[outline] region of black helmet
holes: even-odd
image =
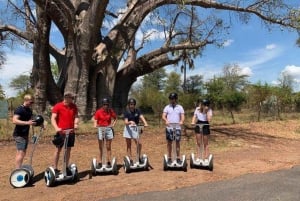
[[[40,115],[36,115],[33,120],[36,124],[33,126],[39,126],[43,125],[44,121],[44,118]]]
[[[109,99],[107,98],[103,98],[102,101],[102,105],[107,104],[109,104]]]
[[[128,98],[128,105],[131,104],[137,105],[136,104],[136,100],[134,98],[130,98],[129,100]]]
[[[204,99],[203,98],[202,103],[204,106],[209,106],[210,105],[210,101],[206,99]]]
[[[178,97],[177,93],[170,93],[169,96],[170,101],[172,99],[176,99],[177,101]]]

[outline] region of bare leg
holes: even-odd
[[[60,153],[62,149],[63,148],[56,148],[56,150],[54,154],[54,161],[53,161],[54,163],[53,167],[54,165],[54,169],[59,169],[57,168],[60,155]]]
[[[126,142],[126,148],[127,154],[131,160],[132,155],[131,148],[131,138],[125,138]]]
[[[208,158],[209,154],[208,138],[208,135],[204,135],[203,137],[204,149],[204,155],[206,159]]]
[[[26,154],[26,150],[17,150],[16,157],[15,162],[16,160],[16,168],[20,168],[22,166],[23,160]]]
[[[172,141],[169,141],[168,139],[167,144],[168,158],[171,158],[172,154],[171,156],[172,148]]]
[[[69,165],[70,157],[71,150],[71,147],[67,147],[66,154],[66,167],[70,166]]]
[[[196,137],[197,151],[197,158],[201,158],[201,154],[200,156],[201,152],[200,154],[201,142],[201,134],[200,133],[196,133]]]
[[[102,140],[98,140],[99,154],[99,163],[102,163],[102,153],[103,155],[102,150]]]
[[[177,158],[180,158],[180,141],[176,141],[176,152]]]
[[[107,162],[110,162],[111,160],[111,146],[112,140],[110,139],[111,140],[106,140],[106,144],[107,154]]]

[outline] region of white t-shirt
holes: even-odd
[[[173,107],[174,106],[170,104],[166,106],[165,107],[163,111],[163,113],[166,113],[166,116],[169,123],[179,123],[181,119],[181,114],[184,114],[184,110],[182,106],[178,104],[177,104]]]
[[[194,114],[197,118],[199,121],[208,121],[207,116],[207,115],[212,116],[212,109],[209,109],[207,113],[201,113],[199,109],[199,107],[197,107],[194,112]]]

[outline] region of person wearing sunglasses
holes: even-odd
[[[58,135],[60,135],[61,139],[65,139],[65,134],[64,130],[69,129],[73,129],[73,130],[69,135],[67,147],[66,157],[66,161],[67,167],[69,166],[69,162],[71,150],[72,147],[74,147],[75,141],[75,134],[74,129],[78,128],[79,118],[78,113],[78,109],[75,103],[74,102],[75,95],[71,92],[65,92],[64,94],[63,101],[59,102],[52,108],[51,123],[55,130]],[[60,171],[57,168],[60,154],[63,147],[63,144],[58,144],[60,145],[56,145],[55,144],[56,148],[54,155],[54,162],[53,166],[55,170],[55,174],[59,174]],[[68,168],[67,171],[69,171]]]
[[[23,100],[23,104],[19,106],[15,109],[12,121],[15,126],[13,133],[13,136],[16,143],[16,149],[17,149],[15,161],[15,165],[16,169],[21,168],[26,152],[28,146],[30,125],[34,125],[37,123],[32,119],[33,113],[31,108],[34,101],[32,95],[28,94],[26,94]]]

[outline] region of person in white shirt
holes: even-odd
[[[172,163],[171,154],[172,153],[173,129],[170,125],[171,124],[178,124],[178,126],[176,129],[176,147],[177,163],[181,163],[182,162],[180,158],[180,147],[181,129],[181,125],[183,125],[185,117],[184,114],[184,110],[182,106],[178,104],[177,105],[178,95],[175,93],[170,93],[169,98],[170,104],[166,105],[163,111],[162,118],[165,121],[166,127],[167,125],[166,132],[167,147],[168,153],[168,163]]]
[[[201,145],[201,139],[203,134],[204,154],[205,161],[206,160],[208,160],[209,153],[208,138],[210,134],[210,128],[209,124],[212,118],[212,109],[208,106],[210,105],[210,101],[205,99],[203,100],[198,100],[198,107],[196,107],[192,120],[192,124],[203,124],[202,131],[201,131],[199,126],[196,126],[195,129],[196,141],[198,148],[197,150],[198,158],[200,158],[200,154],[199,152]]]

